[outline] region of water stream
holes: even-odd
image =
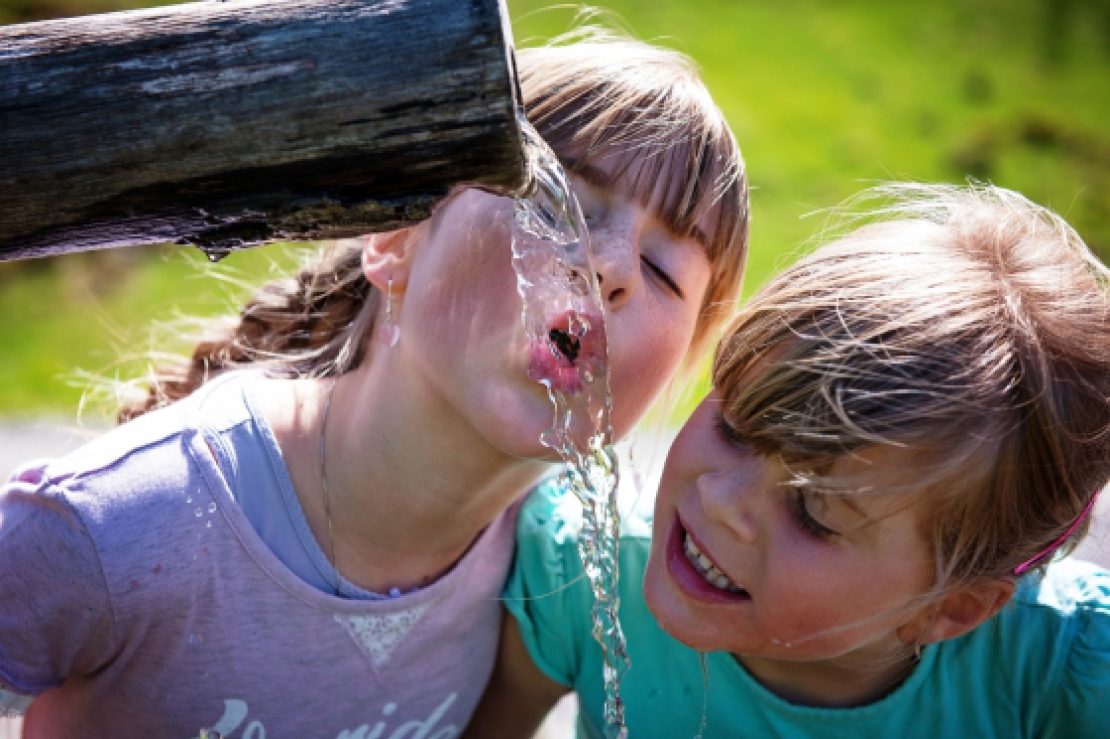
[[[708,663],[708,654],[705,652],[699,652],[700,669],[702,681],[702,696],[701,715],[698,730],[694,739],[702,739],[707,728],[709,680]]]
[[[522,320],[532,351],[529,374],[545,386],[554,409],[553,424],[540,439],[568,465],[564,478],[582,505],[583,521],[577,548],[593,594],[593,635],[602,648],[606,697],[604,711],[606,738],[623,739],[628,735],[618,686],[629,662],[618,616],[618,550],[620,519],[617,505],[618,469],[610,421],[611,400],[603,305],[596,275],[592,265],[588,229],[559,160],[527,121],[521,118],[522,135],[535,185],[531,194],[516,200],[512,245],[513,262],[522,303]]]

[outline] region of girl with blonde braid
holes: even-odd
[[[197,736],[203,729],[227,737],[290,736],[455,737],[466,723],[492,669],[501,614],[498,597],[512,557],[516,503],[557,461],[539,439],[553,418],[544,382],[567,382],[595,349],[584,344],[572,355],[526,339],[510,252],[513,200],[476,189],[457,188],[425,223],[334,248],[297,275],[265,286],[243,311],[197,347],[190,363],[156,373],[148,400],[122,410],[126,424],[63,459],[27,464],[0,493],[0,706],[25,715],[26,737]],[[706,344],[737,296],[746,245],[747,192],[742,161],[732,134],[685,56],[628,39],[581,31],[567,42],[519,52],[520,75],[529,118],[563,161],[588,219],[604,307],[615,435],[626,435],[676,372]],[[549,316],[554,337],[574,317]]]

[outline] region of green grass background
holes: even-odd
[[[593,5],[612,11],[633,34],[692,55],[742,144],[752,185],[753,229],[746,293],[789,259],[822,222],[803,215],[833,205],[875,181],[897,179],[960,182],[971,176],[1017,190],[1065,215],[1106,262],[1110,249],[1110,186],[1110,2],[1069,0],[933,0],[927,4],[857,0],[610,0]],[[131,358],[152,347],[182,350],[152,328],[183,314],[209,314],[227,309],[243,296],[246,283],[259,280],[313,245],[270,245],[234,254],[215,268],[186,246],[130,249],[0,265],[0,415],[73,415],[86,383],[81,374],[128,376],[139,368]],[[149,3],[123,0],[0,0],[0,23],[123,9]],[[574,10],[528,0],[508,0],[518,46],[532,45],[568,28]]]

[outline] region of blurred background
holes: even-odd
[[[753,187],[751,259],[745,282],[748,292],[794,255],[823,219],[803,215],[833,205],[867,185],[885,179],[960,181],[973,177],[1017,190],[1063,214],[1106,261],[1110,246],[1110,4],[1104,0],[934,0],[924,3],[835,0],[606,0],[592,5],[611,12],[633,35],[681,50],[694,58],[741,143]],[[0,264],[0,418],[28,423],[43,418],[74,419],[89,377],[134,376],[142,367],[137,358],[155,342],[160,349],[175,349],[155,327],[181,315],[217,313],[237,303],[249,286],[314,245],[269,245],[234,254],[215,267],[189,246],[144,247]],[[151,3],[140,0],[0,0],[0,24],[119,10]],[[517,46],[532,45],[569,28],[575,9],[531,0],[508,0]],[[88,424],[108,419],[108,411],[91,407],[82,414]]]
[[[1017,190],[1064,215],[1105,262],[1110,260],[1110,5],[1107,0],[932,0],[924,4],[871,0],[604,0],[591,3],[635,36],[677,49],[693,57],[742,145],[752,185],[753,228],[746,294],[799,253],[824,219],[804,216],[834,205],[869,184],[892,179],[962,182],[970,177]],[[236,253],[214,266],[189,246],[142,247],[0,264],[0,474],[30,456],[63,451],[110,422],[111,407],[79,406],[93,378],[131,377],[141,372],[147,349],[185,350],[159,329],[183,315],[208,315],[232,309],[254,285],[295,262],[312,244],[266,246]],[[0,0],[0,24],[129,9],[154,3],[137,0]],[[569,28],[576,9],[532,0],[508,0],[517,46],[534,45]],[[1103,496],[1100,519],[1083,554],[1110,564],[1108,496]],[[549,724],[547,737],[566,736],[570,704]],[[0,721],[0,737],[16,734],[18,723]]]

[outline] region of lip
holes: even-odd
[[[750,602],[752,597],[746,592],[740,593],[733,593],[721,590],[708,583],[687,559],[683,544],[685,535],[690,534],[699,550],[706,551],[702,544],[686,527],[680,516],[676,514],[666,546],[666,568],[670,576],[679,589],[690,598],[707,603],[732,605]]]
[[[528,360],[528,377],[566,395],[578,394],[604,371],[606,350],[604,323],[602,317],[575,311],[565,311],[547,320],[545,336],[530,343]],[[574,340],[574,357],[567,355],[552,336],[556,331]]]

